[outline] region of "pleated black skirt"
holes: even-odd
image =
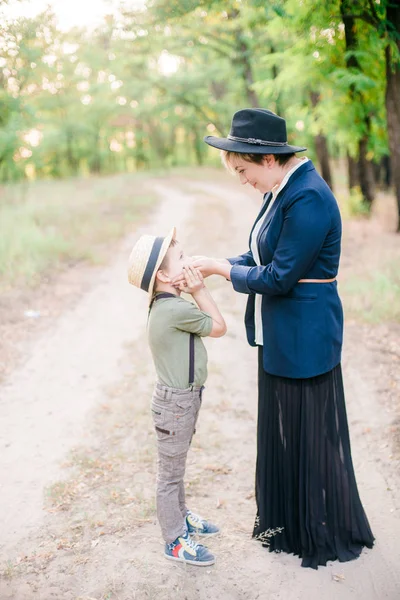
[[[262,365],[262,348],[259,348],[259,393],[256,480],[257,514],[253,536],[271,551],[292,553],[302,558],[302,566],[316,569],[331,560],[348,561],[358,557],[364,546],[369,548],[373,546],[374,539],[359,496],[352,461],[341,369],[339,365],[326,374],[307,379],[292,379],[274,376],[265,372]]]

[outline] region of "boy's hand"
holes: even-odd
[[[183,269],[182,271],[179,275],[175,276],[172,280],[172,285],[176,288],[181,290],[180,285],[181,283],[186,284],[185,275],[185,273]],[[193,256],[189,257],[190,262],[187,264],[193,264],[193,261],[201,259],[205,259],[208,257],[200,255],[195,255],[197,256]]]
[[[203,278],[215,273],[218,260],[201,255],[191,256],[191,265],[195,266],[202,274]],[[172,281],[172,285],[178,289],[181,289],[180,286],[181,283],[186,283],[184,269],[181,274],[174,277]]]
[[[185,265],[183,269],[184,282],[179,282],[179,289],[184,292],[192,295],[204,288],[204,282],[203,277],[200,271],[196,269],[191,265]]]

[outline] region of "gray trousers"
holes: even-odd
[[[158,462],[157,485],[157,515],[165,542],[169,544],[186,531],[186,512],[184,478],[187,456],[195,428],[202,400],[203,387],[190,388],[182,390],[156,384],[152,398],[151,409],[157,436]]]

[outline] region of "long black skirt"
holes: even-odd
[[[302,566],[314,568],[336,559],[343,562],[358,558],[364,545],[370,549],[373,545],[374,539],[358,493],[352,461],[341,369],[340,364],[328,373],[307,379],[291,379],[271,375],[265,372],[262,365],[262,347],[259,351],[259,392],[256,483],[257,514],[253,536],[271,551],[292,553],[302,558]]]

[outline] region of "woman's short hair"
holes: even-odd
[[[245,153],[239,153],[231,151],[221,150],[220,152],[222,161],[225,167],[230,171],[234,171],[234,166],[235,158],[240,158],[248,162],[258,164],[262,164],[265,156],[270,153],[263,154]],[[278,164],[282,166],[286,164],[291,158],[295,156],[295,153],[289,153],[287,154],[274,154],[275,159]]]

